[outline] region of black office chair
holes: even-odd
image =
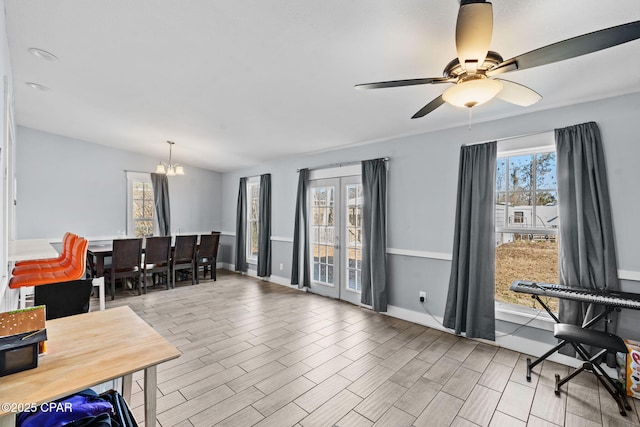
[[[117,279],[133,278],[137,284],[139,296],[141,293],[141,270],[142,238],[135,238],[133,239],[117,239],[113,241],[112,263],[109,269],[105,269],[105,283],[110,283],[111,293],[111,299],[113,300],[115,296],[115,283]],[[127,286],[123,284],[123,289]]]
[[[169,289],[170,283],[169,277],[171,246],[171,236],[161,236],[159,237],[150,237],[146,238],[145,251],[143,262],[142,262],[144,291],[146,294],[146,288],[147,276],[151,273],[152,281],[152,285],[155,285],[155,278],[159,276],[163,277],[167,289]]]
[[[36,286],[34,288],[34,306],[42,305],[46,305],[46,320],[50,320],[54,319],[88,312],[90,304],[90,297],[93,288],[92,279],[81,279],[81,280],[62,282]]]
[[[201,267],[203,270],[203,279],[206,279],[207,271],[210,266],[211,270],[211,279],[215,280],[217,250],[218,250],[220,235],[219,233],[213,233],[208,235],[201,235],[196,257],[196,283],[199,283],[199,272]]]
[[[175,247],[171,262],[172,280],[172,286],[175,287],[176,279],[176,271],[181,270],[190,270],[192,281],[192,285],[195,284],[196,273],[195,264],[196,266],[195,257],[196,251],[197,235],[187,235],[185,236],[177,236],[175,240]]]

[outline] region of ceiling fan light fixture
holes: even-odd
[[[495,97],[502,89],[502,84],[497,80],[482,78],[484,79],[478,79],[463,81],[447,89],[442,96],[446,102],[457,107],[465,107],[470,108],[487,102]]]

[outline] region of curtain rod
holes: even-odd
[[[495,139],[496,142],[508,141],[509,140],[521,138],[549,133],[554,132],[554,130],[547,130],[545,131],[535,132],[523,134]],[[469,146],[487,143],[488,142],[495,141],[493,140],[486,140],[488,141],[483,141],[464,144],[462,145],[465,146]]]
[[[248,179],[251,178],[258,178],[262,176],[263,175],[271,175],[271,173],[263,173],[265,174],[253,175],[239,177],[242,178]]]
[[[341,167],[348,166],[358,164],[360,164],[362,161],[351,161],[349,162],[344,162],[327,164],[308,168],[306,169],[310,170],[328,169],[326,168]],[[385,157],[383,158],[378,158],[376,159],[381,159],[385,161],[386,162],[387,162],[391,159],[389,157]],[[297,169],[296,172],[300,172],[301,169]],[[368,159],[371,160],[376,160],[374,159]],[[368,161],[366,160],[362,160],[364,161]]]
[[[144,171],[127,170],[123,170],[125,173],[130,172],[135,173],[150,174],[154,172]]]

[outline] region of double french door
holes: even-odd
[[[362,231],[362,185],[360,176],[314,180],[310,181],[308,198],[310,216],[309,229],[311,258],[311,292],[343,300],[359,305],[361,289]]]

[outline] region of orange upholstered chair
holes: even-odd
[[[45,263],[58,263],[68,256],[67,252],[70,252],[73,247],[73,245],[78,237],[75,233],[67,232],[63,237],[63,250],[61,254],[56,258],[52,258],[38,259],[17,261],[15,264],[15,267],[27,266]]]
[[[71,263],[71,254],[74,245],[79,236],[67,232],[63,241],[63,249],[61,255],[57,258],[34,260],[30,260],[28,264],[16,265],[12,271],[12,275],[16,276],[19,275],[43,272],[56,271],[61,271],[67,268]]]
[[[9,283],[9,287],[13,289],[28,286],[36,286],[44,284],[54,283],[81,279],[85,275],[86,261],[86,255],[88,243],[86,239],[78,237],[71,252],[70,264],[62,270],[52,271],[45,271],[33,272],[26,274],[17,275],[12,277]]]

